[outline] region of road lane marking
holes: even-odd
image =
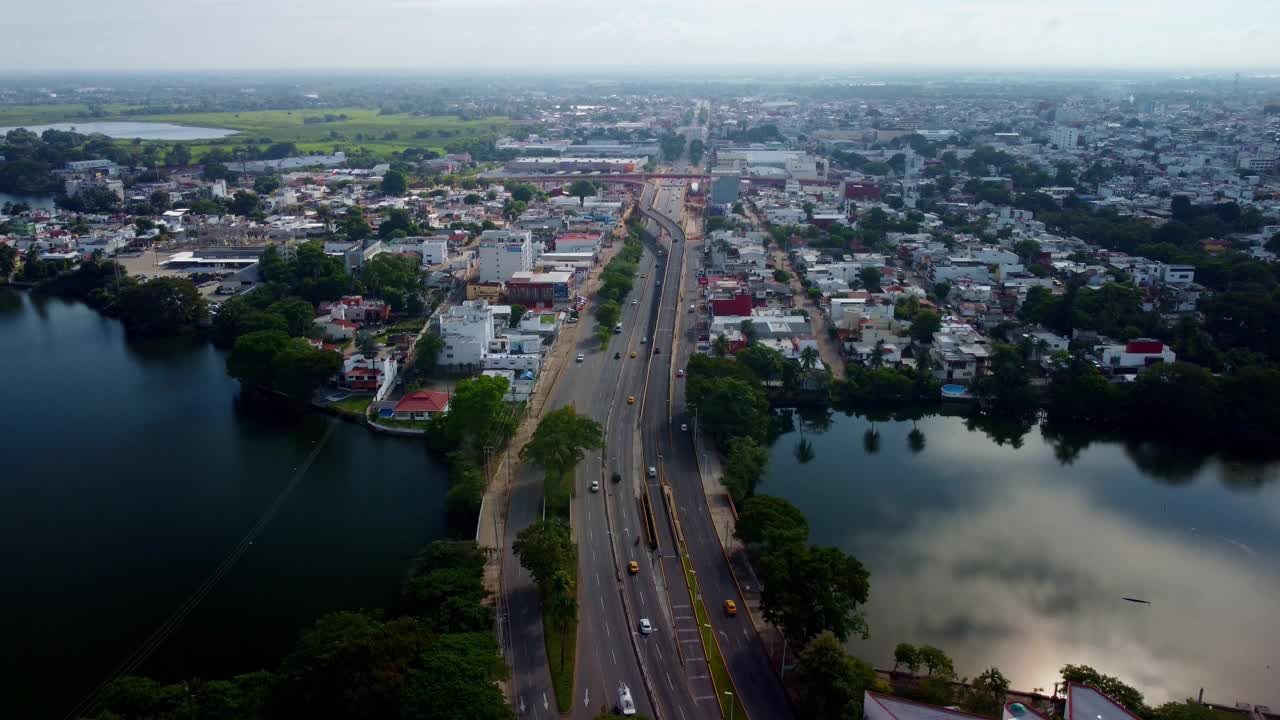
[[[670,677],[669,672],[664,671],[664,675],[666,675],[666,678],[668,682],[669,686],[670,689],[674,690],[674,685]]]
[[[613,659],[613,662],[616,666],[617,664],[616,654],[612,648],[611,649],[611,655]]]

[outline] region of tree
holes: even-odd
[[[0,278],[6,281],[16,268],[18,254],[16,248],[11,245],[5,244],[0,244]]]
[[[712,351],[717,357],[724,358],[730,353],[730,344],[727,338],[724,334],[718,334],[712,342]]]
[[[787,500],[779,497],[767,495],[752,495],[744,500],[738,508],[735,530],[735,535],[745,543],[757,545],[774,545],[805,542],[809,535],[809,527],[806,517],[800,510]]]
[[[1029,239],[1014,242],[1012,249],[1024,263],[1030,263],[1038,257],[1041,251],[1041,246],[1039,242]]]
[[[339,371],[342,366],[342,358],[338,353],[314,349],[304,338],[292,338],[286,342],[279,352],[272,359],[272,382],[274,389],[288,396],[299,404],[308,402],[314,392]]]
[[[364,263],[360,271],[360,279],[370,294],[383,300],[396,312],[405,312],[414,298],[419,296],[422,288],[420,263],[415,257],[382,252]]]
[[[746,341],[748,345],[755,343],[758,335],[758,331],[752,318],[744,318],[739,324],[739,329]]]
[[[1113,676],[1105,675],[1086,665],[1068,665],[1063,666],[1060,673],[1064,683],[1073,682],[1090,686],[1104,693],[1140,717],[1147,717],[1148,711],[1142,693]]]
[[[254,191],[259,195],[268,195],[281,187],[281,181],[279,177],[274,175],[262,175],[254,178]]]
[[[578,414],[571,404],[545,414],[540,421],[531,438],[521,449],[519,454],[522,461],[530,462],[541,467],[548,476],[560,477],[570,473],[584,458],[587,449],[597,449],[603,447],[603,436],[600,424],[588,416]]]
[[[543,594],[543,601],[547,616],[559,631],[561,635],[559,664],[564,665],[568,642],[566,636],[569,625],[577,617],[578,607],[574,574],[569,570],[561,569],[554,573]]]
[[[844,649],[840,640],[830,632],[823,632],[814,637],[799,654],[796,665],[796,678],[806,717],[851,720],[863,720],[863,696],[867,690],[877,689],[879,682],[875,671],[870,664],[849,655]]]
[[[925,645],[918,648],[917,654],[920,664],[926,668],[930,676],[938,676],[946,678],[954,677],[954,663],[948,655],[937,647],[930,645]]]
[[[189,165],[191,161],[191,153],[190,149],[187,145],[179,143],[172,146],[166,156],[166,164],[170,166],[183,167]]]
[[[981,673],[972,681],[966,704],[968,710],[976,714],[991,716],[999,715],[1005,704],[1010,685],[1009,680],[995,667],[991,667]]]
[[[193,331],[197,323],[207,315],[206,303],[192,283],[184,278],[162,277],[126,287],[119,295],[116,307],[121,320],[129,332],[142,336],[157,337],[170,336]]]
[[[580,205],[583,205],[587,196],[593,196],[597,191],[597,187],[593,182],[584,179],[575,180],[570,186],[567,195],[579,198]]]
[[[801,368],[807,372],[812,370],[817,366],[819,359],[819,353],[816,348],[809,346],[805,346],[801,351],[799,358]]]
[[[689,381],[686,394],[690,403],[698,408],[700,426],[708,431],[722,448],[728,448],[731,437],[749,437],[759,442],[764,440],[768,431],[770,413],[768,400],[754,379],[750,382],[739,377],[722,377],[718,378],[696,378]]]
[[[464,204],[472,206],[480,204],[482,200],[481,196],[476,193],[469,193],[464,196],[463,200]]]
[[[894,654],[895,662],[894,667],[895,672],[900,664],[910,673],[914,675],[918,670],[920,666],[920,661],[917,650],[914,646],[908,643],[900,643],[895,647]]]
[[[356,345],[361,355],[369,359],[376,358],[378,353],[378,342],[376,336],[373,332],[365,331],[361,331],[357,334],[356,341]]]
[[[989,372],[974,383],[975,394],[984,402],[986,408],[994,415],[1012,418],[1024,416],[1033,409],[1035,401],[1031,390],[1029,374],[1023,353],[1015,346],[1004,344],[996,344],[993,350]]]
[[[761,599],[763,617],[780,628],[793,643],[803,644],[823,631],[829,631],[840,641],[846,640],[850,635],[869,636],[866,622],[859,608],[866,603],[869,591],[869,573],[858,560],[836,548],[787,544],[771,548],[761,557],[760,576],[764,586]]]
[[[742,502],[753,495],[757,486],[762,478],[768,463],[768,451],[757,443],[755,439],[749,436],[738,436],[729,440],[728,449],[722,481],[729,491],[735,502]]]
[[[576,562],[576,547],[572,539],[572,531],[566,522],[556,517],[536,521],[518,533],[512,548],[522,565],[530,574],[544,597],[551,588],[556,575],[569,572]]]
[[[480,720],[513,720],[515,716],[497,683],[507,677],[508,669],[502,658],[501,650],[492,632],[472,632],[461,634],[449,634],[438,637],[419,655],[418,664],[403,681],[403,692],[396,712],[380,716],[386,718],[398,717],[419,720],[453,720],[457,718]]]
[[[312,628],[302,634],[294,651],[283,660],[271,699],[272,715],[329,719],[348,718],[368,719],[396,717],[407,680],[424,652],[434,643],[426,627],[414,618],[404,617],[385,623],[369,612],[339,612],[321,616]]]
[[[914,454],[918,454],[924,450],[926,446],[926,438],[923,432],[916,427],[907,433],[907,441],[909,450]]]
[[[756,344],[742,349],[735,356],[736,361],[748,367],[761,381],[771,381],[780,377],[787,361],[781,352],[767,346]]]
[[[531,186],[524,184],[518,184],[511,188],[510,193],[512,200],[517,202],[528,203],[534,198],[535,190]]]
[[[862,287],[871,292],[878,292],[881,290],[880,285],[882,277],[881,271],[877,267],[865,266],[859,272],[859,279],[862,283]]]
[[[600,328],[600,333],[611,333],[613,328],[620,319],[621,315],[621,306],[615,301],[611,299],[598,304],[595,311],[595,316]]]
[[[406,210],[399,208],[393,208],[387,212],[387,216],[380,224],[378,230],[379,236],[384,238],[406,236],[414,236],[420,234],[421,230],[419,226],[412,218]]]
[[[371,228],[365,216],[363,209],[358,206],[349,207],[339,226],[340,231],[351,241],[360,241],[369,236],[371,232]]]
[[[1151,719],[1156,720],[1215,720],[1219,714],[1207,706],[1189,699],[1184,702],[1169,702],[1155,708],[1151,712]]]
[[[266,308],[265,312],[276,315],[284,320],[285,328],[289,335],[295,337],[305,337],[314,326],[315,316],[315,308],[308,302],[295,298],[291,298],[274,302]]]
[[[520,304],[512,304],[508,327],[513,328],[518,326],[521,320],[527,312],[527,308]]]
[[[928,344],[932,342],[933,335],[941,329],[941,319],[938,313],[928,309],[919,311],[911,321],[910,334],[913,340],[919,343]]]
[[[404,172],[396,169],[392,169],[384,172],[380,190],[383,195],[390,196],[401,196],[406,194],[408,189],[408,178]]]

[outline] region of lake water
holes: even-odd
[[[1242,701],[1280,706],[1280,485],[1276,466],[1227,462],[1149,446],[1095,443],[1075,454],[1032,429],[1016,448],[967,427],[963,418],[934,416],[918,422],[925,446],[917,453],[909,447],[910,422],[878,422],[879,450],[869,454],[863,441],[869,420],[836,413],[818,424],[802,423],[804,439],[812,443],[812,459],[803,464],[799,427],[772,446],[769,473],[759,491],[788,498],[808,516],[815,543],[839,546],[857,556],[871,571],[870,640],[853,640],[850,650],[880,667],[890,667],[895,643],[933,644],[952,654],[959,674],[971,677],[995,664],[1021,689],[1052,688],[1063,663],[1084,663],[1136,685],[1152,702],[1196,696],[1203,686],[1206,700],[1229,704]],[[1130,603],[1124,597],[1148,600],[1150,605]]]
[[[19,195],[0,192],[0,208],[6,203],[12,203],[25,202],[34,209],[43,209],[52,210],[56,207],[53,194],[27,195]]]
[[[6,447],[0,480],[0,627],[5,649],[0,664],[8,718],[59,717],[133,652],[207,578],[275,500],[331,424],[335,430],[277,514],[235,566],[140,671],[162,678],[217,677],[271,666],[291,646],[299,628],[329,610],[388,607],[416,550],[446,534],[444,470],[431,461],[421,443],[373,435],[357,426],[312,413],[286,417],[248,406],[224,371],[221,352],[189,341],[139,345],[126,340],[119,324],[81,305],[0,290],[0,365],[6,378],[0,433]]]
[[[102,134],[112,138],[177,141],[216,139],[238,134],[236,130],[180,125],[169,123],[120,121],[87,121],[83,122],[59,123],[42,125],[20,126],[36,133],[42,133],[46,130],[73,131],[83,134]],[[0,135],[8,132],[18,127],[0,127]]]

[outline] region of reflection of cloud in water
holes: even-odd
[[[1091,502],[1086,487],[1050,484],[1028,468],[1010,468],[1007,461],[983,503],[965,514],[942,508],[918,511],[911,532],[879,539],[872,577],[872,641],[854,643],[854,649],[883,664],[896,642],[934,643],[952,653],[962,674],[972,675],[991,664],[1001,667],[1018,687],[1051,686],[1062,663],[1084,663],[1137,684],[1153,702],[1190,696],[1206,685],[1206,698],[1226,702],[1242,699],[1280,705],[1280,696],[1257,697],[1258,689],[1279,685],[1266,669],[1280,634],[1275,608],[1280,586],[1271,562],[1210,538],[1148,529],[1134,520]],[[972,454],[986,443],[971,443],[953,450]],[[1124,602],[1125,595],[1151,600],[1150,606]],[[930,433],[942,444],[948,434]],[[1003,451],[1001,461],[1019,460]]]

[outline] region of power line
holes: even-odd
[[[64,720],[73,720],[89,713],[97,708],[107,687],[115,680],[132,673],[148,659],[182,623],[185,619],[231,570],[275,516],[314,462],[332,434],[338,421],[330,420],[325,432],[302,464],[296,470],[288,483],[257,521],[198,588],[136,649],[100,684],[87,695],[64,716]]]

